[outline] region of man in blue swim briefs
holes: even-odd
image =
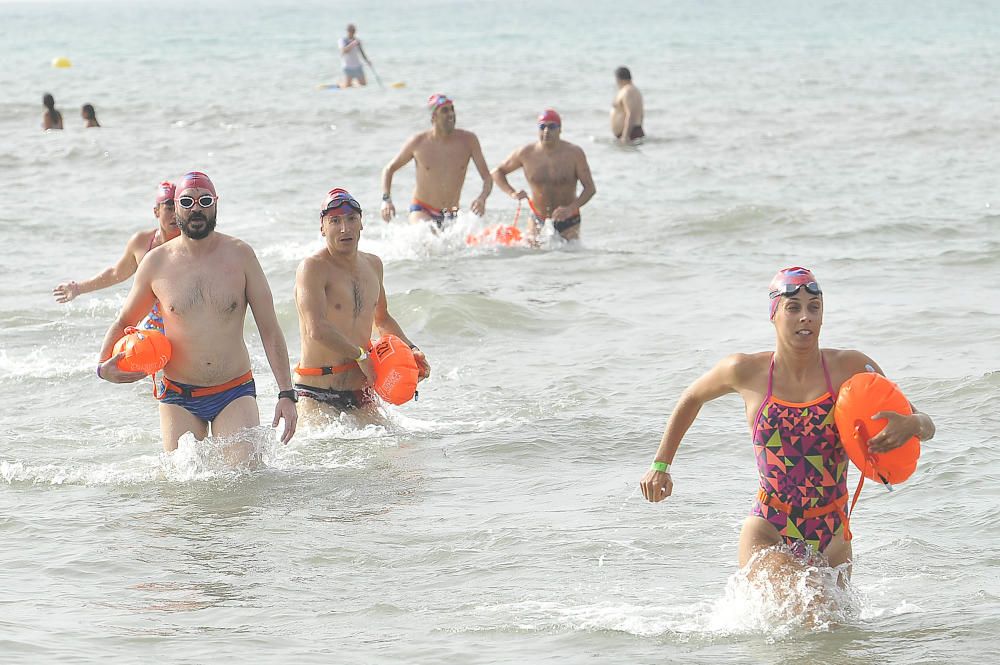
[[[383,264],[376,255],[358,251],[358,244],[363,226],[361,205],[346,191],[340,188],[329,191],[320,212],[320,231],[324,239],[324,247],[299,263],[296,276],[295,297],[298,312],[302,348],[299,362],[295,369],[295,388],[301,400],[300,405],[304,417],[311,413],[338,415],[342,412],[365,408],[373,404],[372,383],[375,371],[367,352],[373,326],[382,334],[393,334],[411,346],[420,371],[420,380],[430,375],[430,367],[423,353],[411,343],[394,318],[389,314],[383,282]]]
[[[112,348],[127,327],[158,300],[173,353],[157,389],[164,451],[174,451],[182,434],[190,431],[200,440],[209,434],[225,437],[260,424],[249,354],[243,336],[245,316],[248,307],[252,310],[264,349],[279,390],[272,428],[284,419],[283,443],[288,443],[295,431],[297,415],[286,344],[275,313],[270,288],[253,250],[242,241],[215,231],[219,197],[211,180],[204,173],[190,172],[177,184],[174,202],[182,236],[149,252],[139,266],[133,284],[120,313],[104,337],[97,373],[100,378],[115,383],[134,382],[146,376],[142,373],[126,372],[115,366],[122,354],[112,357]]]
[[[535,224],[528,238],[533,238],[547,219],[551,219],[555,229],[565,240],[579,239],[581,217],[579,209],[594,196],[596,190],[586,157],[581,148],[561,139],[561,118],[555,110],[547,109],[538,116],[538,140],[517,149],[492,172],[492,178],[499,188],[513,198],[527,201],[533,213]],[[514,190],[506,176],[521,168],[532,191],[531,197],[523,190]],[[582,184],[582,190],[577,196],[577,183]]]
[[[180,235],[180,231],[176,224],[174,210],[175,185],[166,181],[159,184],[153,209],[153,213],[158,222],[158,226],[152,229],[137,232],[130,238],[125,247],[124,252],[117,262],[89,279],[80,282],[72,281],[61,283],[52,290],[58,303],[67,303],[84,293],[100,290],[123,282],[135,273],[140,262],[149,251]],[[163,330],[162,319],[159,314],[158,305],[154,304],[151,310],[139,324],[140,328]]]
[[[493,183],[477,137],[471,132],[456,128],[456,118],[453,100],[442,94],[435,94],[428,99],[432,128],[411,137],[398,154],[382,171],[382,219],[387,222],[397,215],[391,196],[393,174],[413,159],[416,165],[416,185],[410,207],[410,222],[432,222],[438,230],[443,227],[446,218],[452,218],[458,213],[461,193],[469,161],[474,163],[483,181],[482,191],[470,206],[473,213],[482,217],[485,211],[485,202],[492,189]]]

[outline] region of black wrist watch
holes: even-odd
[[[382,201],[384,202],[388,202],[392,199],[389,193],[383,193],[382,197]]]
[[[278,393],[278,399],[287,398],[296,403],[298,402],[296,391],[293,388],[288,390],[283,390]]]

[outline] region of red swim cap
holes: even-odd
[[[453,105],[453,100],[441,93],[436,93],[429,97],[427,104],[432,114],[440,107],[448,105]]]
[[[550,108],[551,109],[545,109],[538,117],[538,123],[548,123],[553,122],[557,124],[561,127],[561,118],[555,110]]]
[[[164,181],[159,184],[155,203],[158,205],[165,201],[172,200],[175,196],[175,185],[168,181]]]
[[[213,195],[217,195],[214,185],[208,176],[201,172],[193,171],[185,174],[176,186],[175,194],[175,198],[181,195],[182,192],[188,189],[205,189],[210,191]]]
[[[804,286],[808,293],[815,295],[823,295],[815,277],[811,271],[803,267],[796,266],[779,270],[769,283],[770,311],[770,319],[774,318],[781,296],[791,296],[798,292],[800,288]]]

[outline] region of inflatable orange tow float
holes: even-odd
[[[159,330],[147,329],[141,329],[131,326],[125,329],[125,335],[117,341],[113,348],[113,356],[124,352],[124,356],[116,363],[119,369],[130,372],[143,372],[153,377],[153,395],[158,398],[156,380],[154,375],[168,363],[171,357],[172,349],[169,339]]]
[[[156,330],[141,330],[131,326],[125,329],[125,335],[117,341],[113,349],[113,355],[124,353],[123,357],[117,363],[118,368],[124,371],[135,372],[144,372],[149,375],[154,374],[165,366],[170,359],[172,350],[170,342],[164,334]]]
[[[371,344],[369,350],[376,376],[374,390],[383,399],[395,405],[401,405],[417,397],[417,387],[419,371],[413,352],[405,342],[395,335],[388,334]]]
[[[901,483],[910,477],[915,470],[920,453],[920,440],[914,437],[896,449],[883,453],[872,453],[867,446],[870,439],[883,430],[889,422],[884,419],[872,420],[872,416],[881,411],[893,411],[905,415],[913,413],[909,401],[895,383],[874,371],[854,375],[842,384],[834,408],[834,416],[843,446],[849,457],[862,474],[851,504],[851,516],[865,479],[880,480],[891,492],[893,483]]]
[[[522,235],[520,230],[517,226],[518,221],[521,210],[521,201],[519,198],[517,210],[512,225],[496,225],[488,227],[477,235],[475,234],[468,234],[466,238],[466,244],[470,246],[493,244],[507,246],[517,245],[522,243]]]

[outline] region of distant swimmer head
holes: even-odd
[[[452,99],[440,92],[429,97],[427,105],[431,113],[431,119],[432,123],[440,123],[442,127],[449,130],[454,128],[455,116],[454,103]]]
[[[185,174],[176,186],[174,199],[176,206],[175,212],[177,225],[185,236],[194,240],[199,240],[208,237],[216,227],[217,205],[218,198],[214,185],[208,176],[201,172],[193,171]]]
[[[155,203],[158,206],[162,204],[167,204],[171,209],[174,205],[174,199],[176,191],[176,188],[174,184],[168,181],[163,181],[158,185]]]
[[[440,93],[437,93],[430,96],[427,103],[429,109],[433,115],[439,108],[450,105],[453,106],[453,100],[444,94]]]
[[[806,268],[796,266],[779,270],[772,279],[769,286],[770,310],[770,320],[774,319],[782,297],[792,297],[804,288],[807,294],[822,297],[822,291],[812,272]]]
[[[50,93],[45,93],[43,96],[43,105],[48,109],[53,110],[55,105],[54,98]]]
[[[629,69],[625,66],[621,66],[615,70],[615,77],[617,81],[624,82],[629,82],[633,79]]]
[[[353,36],[355,34],[356,30],[356,26],[353,24],[349,24],[346,26],[346,30],[349,36]]]
[[[355,213],[360,215],[362,212],[362,208],[356,199],[348,192],[342,188],[336,188],[329,191],[325,199],[323,207],[320,212],[321,219],[327,216],[341,216],[348,215]]]
[[[154,216],[158,219],[163,239],[172,239],[181,233],[177,223],[175,212],[175,203],[174,199],[176,191],[175,185],[168,181],[163,181],[158,185],[153,212]]]
[[[561,118],[555,110],[550,108],[543,111],[538,117],[538,127],[542,141],[558,138],[561,128]]]

